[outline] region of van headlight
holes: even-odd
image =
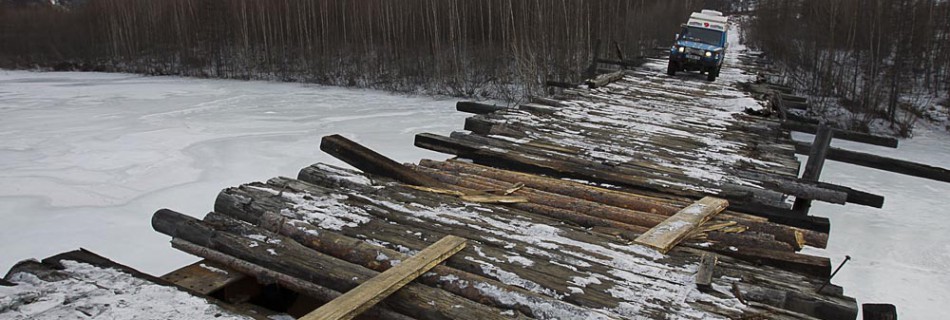
[[[705,54],[706,57],[709,58],[707,57],[712,57],[712,52],[708,51],[706,51]]]
[[[685,51],[685,47],[679,47],[678,50],[678,52],[683,53]]]

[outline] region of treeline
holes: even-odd
[[[885,119],[897,133],[907,136],[915,122],[929,104],[937,97],[946,97],[950,88],[950,2],[938,0],[760,0],[753,14],[754,18],[747,33],[747,38],[785,68],[786,74],[792,85],[816,97],[830,97],[825,101],[817,101],[818,112],[831,112],[830,106],[840,104],[855,113],[846,124],[853,129],[866,130],[875,119]]]
[[[94,70],[245,79],[267,79],[369,87],[400,91],[417,91],[462,96],[481,96],[513,100],[542,91],[544,80],[577,81],[596,53],[595,43],[602,43],[599,55],[615,52],[612,43],[617,42],[628,57],[646,53],[659,45],[665,46],[689,12],[700,9],[704,1],[628,0],[177,0],[89,0],[78,6],[0,6],[0,66],[11,68],[45,68]]]

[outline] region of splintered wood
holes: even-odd
[[[695,229],[707,221],[713,216],[724,210],[729,205],[727,200],[711,197],[705,197],[678,212],[658,225],[654,227],[638,237],[634,242],[654,248],[665,254]]]
[[[462,249],[466,244],[466,239],[449,235],[398,265],[382,273],[315,310],[300,318],[304,320],[341,320],[352,319],[384,298]]]

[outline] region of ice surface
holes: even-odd
[[[169,247],[167,237],[151,230],[149,219],[154,210],[165,207],[200,216],[211,210],[216,194],[223,188],[282,175],[295,177],[299,169],[317,162],[345,165],[317,149],[322,135],[338,133],[402,162],[416,161],[422,157],[442,159],[446,156],[411,146],[414,133],[426,131],[446,134],[462,126],[465,115],[454,110],[454,100],[404,96],[375,91],[298,84],[137,76],[127,74],[0,71],[0,218],[4,231],[0,233],[0,270],[6,270],[19,259],[48,256],[81,246],[149,273],[161,274],[196,260]]]
[[[833,283],[844,286],[847,294],[856,298],[859,303],[892,303],[896,305],[901,319],[950,319],[950,311],[944,306],[950,294],[950,232],[946,231],[950,223],[950,211],[947,206],[950,195],[950,184],[827,160],[821,175],[821,180],[879,194],[885,197],[884,207],[880,209],[850,204],[844,206],[815,202],[812,206],[812,215],[830,217],[832,227],[827,251],[805,250],[816,254],[829,256],[836,267],[847,254],[853,258],[834,278]],[[918,130],[917,137],[901,141],[898,149],[880,147],[833,139],[833,146],[943,167],[950,167],[950,137],[944,133]],[[813,141],[813,135],[795,134],[796,140]],[[802,157],[803,164],[808,157]]]

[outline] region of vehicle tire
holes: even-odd
[[[676,69],[677,66],[676,65],[671,59],[668,63],[667,74],[671,76],[674,76],[677,70]]]
[[[713,70],[709,70],[707,77],[707,80],[711,82],[715,81],[719,74],[720,68],[717,68]]]

